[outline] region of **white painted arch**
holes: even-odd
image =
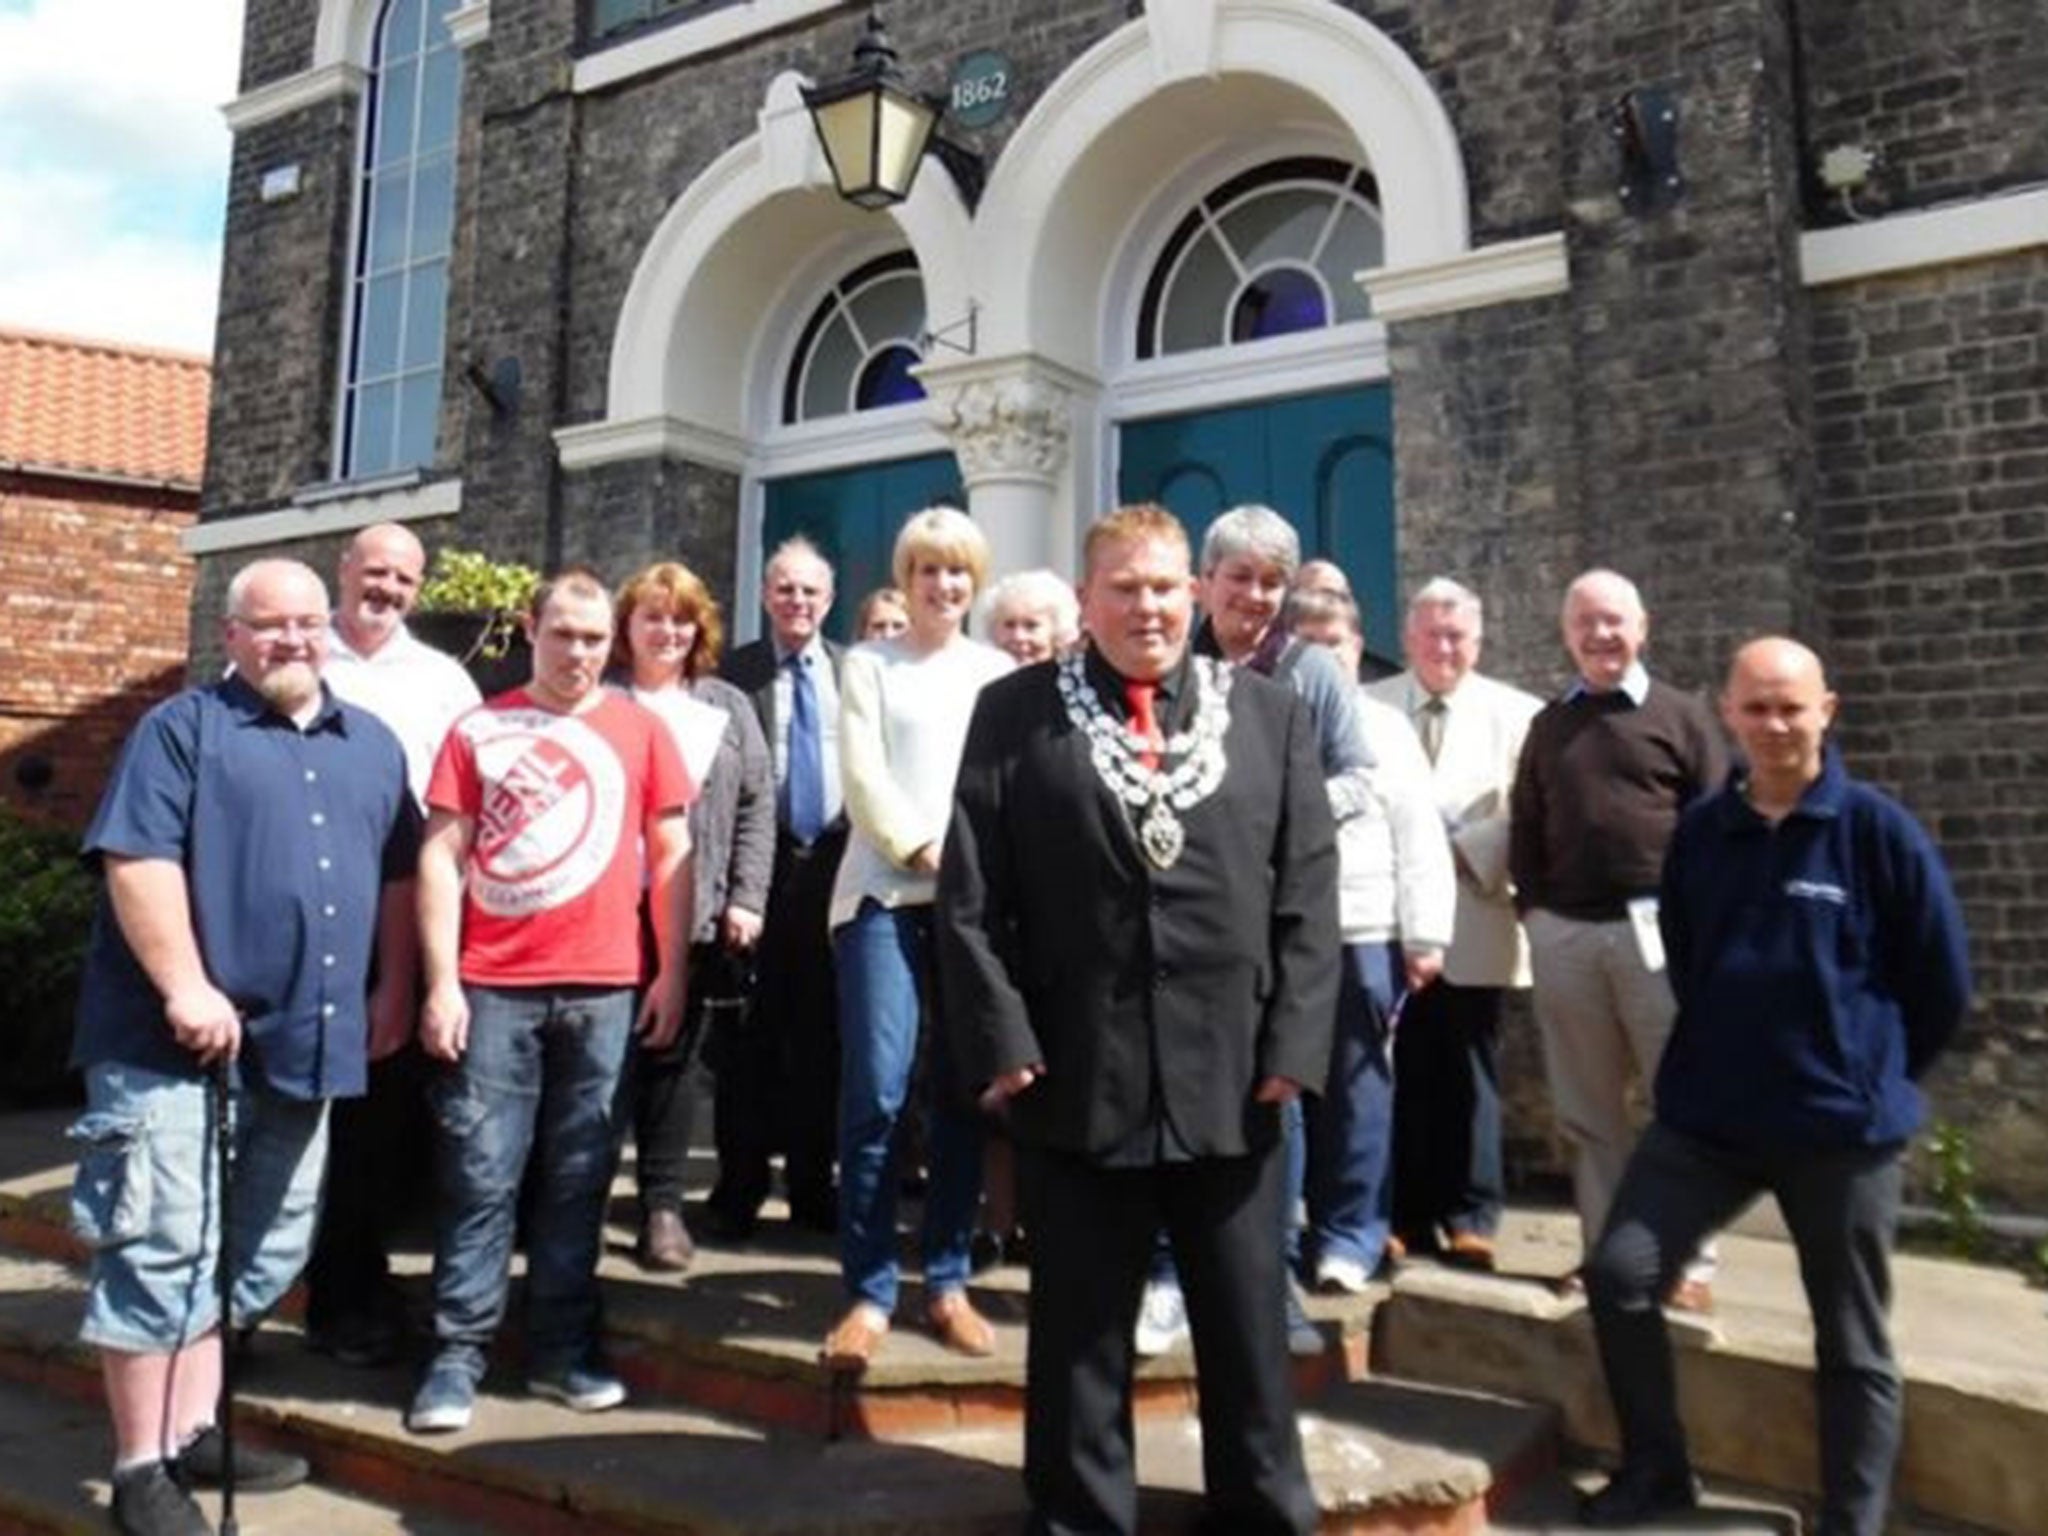
[[[851,252],[874,246],[876,217],[849,206],[838,197],[799,94],[803,79],[788,72],[770,84],[758,131],[713,162],[669,207],[637,263],[613,334],[606,416],[612,423],[670,417],[696,429],[739,438],[755,437],[770,424],[748,409],[750,380],[759,373],[768,317],[811,302],[816,294],[788,292],[793,273],[815,270],[815,252],[840,246]],[[909,200],[889,213],[923,272],[928,313],[941,316],[966,312],[969,215],[949,177],[926,173]]]
[[[1349,141],[1379,180],[1389,268],[1443,261],[1469,249],[1468,195],[1463,158],[1451,120],[1422,71],[1382,31],[1326,0],[1149,0],[1145,16],[1104,39],[1056,79],[1019,125],[994,168],[973,231],[972,268],[985,317],[987,353],[1032,352],[1097,377],[1103,372],[1095,299],[1129,215],[1203,136],[1241,136],[1282,115]]]
[[[315,29],[312,68],[316,70],[339,64],[348,64],[367,69],[371,56],[374,30],[383,0],[320,0]]]

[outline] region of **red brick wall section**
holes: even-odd
[[[169,491],[135,491],[71,482],[0,476],[0,803],[38,820],[82,825],[89,819],[121,743],[143,711],[183,684],[193,565],[177,541],[196,516],[196,497]]]

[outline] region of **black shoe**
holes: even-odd
[[[838,1225],[837,1195],[828,1184],[822,1191],[805,1190],[791,1193],[789,1200],[791,1225],[802,1230],[827,1235],[836,1233]]]
[[[212,1536],[212,1529],[193,1497],[173,1478],[164,1462],[155,1462],[114,1475],[111,1512],[116,1529],[128,1536]]]
[[[1598,1490],[1581,1496],[1579,1503],[1579,1524],[1595,1528],[1619,1528],[1639,1525],[1666,1514],[1695,1509],[1699,1501],[1699,1486],[1689,1469],[1639,1471],[1625,1467]]]
[[[726,1244],[744,1243],[754,1236],[758,1223],[758,1215],[742,1216],[722,1206],[707,1203],[697,1229],[710,1241]]]
[[[372,1313],[351,1313],[317,1326],[309,1325],[306,1334],[306,1347],[331,1357],[344,1366],[362,1369],[382,1367],[399,1360],[403,1345],[403,1328],[392,1318]]]
[[[263,1492],[287,1489],[305,1481],[310,1473],[308,1463],[298,1455],[272,1450],[242,1441],[235,1446],[235,1485],[238,1490]],[[182,1449],[176,1461],[175,1476],[185,1486],[220,1488],[225,1482],[223,1438],[217,1426],[208,1426]]]
[[[1004,1263],[1004,1248],[1002,1240],[996,1233],[978,1228],[970,1237],[969,1252],[969,1269],[971,1274],[981,1274]]]

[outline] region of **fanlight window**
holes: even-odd
[[[461,0],[387,0],[377,27],[358,193],[358,242],[354,256],[341,460],[344,478],[363,478],[429,464],[433,458],[440,399],[454,198],[461,59],[444,22]]]
[[[905,251],[870,262],[836,283],[816,308],[801,335],[784,390],[783,421],[792,423],[848,414],[923,399],[926,391],[909,370],[922,360],[918,342],[925,328],[925,301],[921,277],[914,257]]]
[[[1369,171],[1334,160],[1298,158],[1268,164],[1234,178],[1202,198],[1173,231],[1146,285],[1137,340],[1137,356],[1147,358],[1242,343],[1369,318],[1369,301],[1353,274],[1383,262],[1383,236],[1376,183]]]

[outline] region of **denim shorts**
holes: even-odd
[[[79,1157],[71,1210],[73,1229],[94,1251],[81,1339],[95,1346],[140,1353],[171,1353],[209,1333],[218,1323],[219,1200],[215,1118],[209,1081],[106,1062],[86,1069],[87,1109],[69,1131]],[[300,1272],[310,1248],[326,1156],[327,1101],[294,1101],[259,1085],[232,1089],[229,1116],[234,1154],[230,1201],[234,1323],[251,1323],[277,1303]]]

